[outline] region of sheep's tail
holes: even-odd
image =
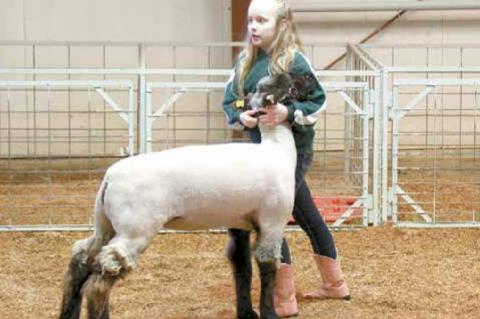
[[[103,180],[99,189],[97,193],[95,204],[95,223],[94,227],[96,240],[101,242],[102,246],[106,244],[114,235],[114,231],[111,223],[109,219],[105,213],[105,198],[109,183],[108,180],[108,175],[106,175]]]
[[[108,243],[112,239],[115,234],[111,223],[105,212],[105,196],[108,185],[107,177],[105,177],[102,182],[96,196],[94,218],[94,234],[87,238],[76,242],[73,247],[73,255],[77,254],[80,250],[84,252],[86,258],[91,259],[100,251],[102,247]]]

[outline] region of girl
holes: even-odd
[[[336,259],[337,255],[333,239],[313,201],[308,187],[303,177],[312,162],[313,152],[314,125],[326,101],[325,93],[318,80],[307,101],[288,103],[283,104],[279,103],[263,110],[266,114],[256,117],[254,110],[244,110],[244,97],[249,93],[254,92],[258,81],[265,76],[288,72],[295,74],[310,75],[317,79],[309,62],[303,54],[301,44],[297,36],[292,14],[285,0],[252,0],[248,10],[248,39],[246,47],[239,55],[232,77],[227,85],[223,102],[223,108],[227,115],[229,124],[248,131],[252,142],[259,143],[261,138],[257,125],[259,121],[268,125],[274,125],[287,121],[291,124],[297,150],[296,190],[293,215],[300,226],[309,237],[314,253],[314,258],[323,281],[318,290],[305,294],[306,298],[331,299],[349,299],[350,295],[339,264]],[[275,283],[275,309],[280,317],[295,316],[298,312],[292,273],[290,253],[285,239],[282,248],[282,262],[277,272]]]

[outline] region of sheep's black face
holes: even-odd
[[[292,75],[288,73],[283,73],[276,76],[269,76],[262,79],[258,82],[256,92],[248,96],[248,106],[252,109],[256,109],[280,102],[292,101],[294,100],[303,101],[307,99],[310,92],[314,89],[316,80],[312,77],[308,75]]]
[[[315,88],[317,81],[313,76],[309,75],[297,75],[292,77],[293,82],[293,86],[294,92],[290,92],[292,100],[302,101],[306,101],[309,97],[310,93],[315,90]]]

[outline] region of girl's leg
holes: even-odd
[[[311,156],[300,156],[300,153],[297,159],[295,205],[293,214],[297,222],[306,233],[310,240],[314,253],[314,258],[323,281],[323,283],[319,289],[304,296],[308,298],[329,299],[350,299],[350,295],[349,290],[343,278],[343,274],[339,262],[336,260],[337,254],[333,238],[314,202],[307,184],[304,179],[304,175],[311,163]]]
[[[333,238],[321,215],[320,215],[311,195],[310,191],[304,177],[312,163],[314,155],[301,153],[297,155],[297,162],[295,174],[296,185],[295,192],[295,198],[293,214],[296,221],[299,225],[306,233],[310,240],[313,250],[316,254],[325,256],[336,259],[337,255]]]
[[[298,224],[305,232],[309,238],[314,252],[319,255],[326,256],[336,260],[337,255],[334,240],[329,230],[312,199],[310,191],[305,181],[303,179],[300,181],[295,200],[293,215]]]

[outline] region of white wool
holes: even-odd
[[[136,156],[121,161],[115,164],[108,170],[105,179],[108,184],[105,196],[105,210],[116,231],[123,227],[138,226],[139,222],[157,230],[162,227],[188,230],[221,227],[232,227],[252,229],[252,222],[258,223],[265,209],[272,214],[270,224],[282,224],[286,222],[293,206],[294,186],[295,154],[289,154],[296,149],[292,149],[293,139],[285,144],[290,148],[288,153],[283,141],[272,141],[276,130],[286,129],[281,126],[269,132],[272,136],[261,144],[227,144],[185,147],[166,151]]]
[[[237,143],[201,146],[192,146],[130,157],[113,164],[108,170],[97,197],[97,234],[101,234],[105,224],[103,216],[111,223],[116,237],[125,239],[134,260],[147,245],[160,228],[167,228],[181,230],[196,230],[223,227],[249,230],[260,229],[261,237],[257,245],[260,259],[270,260],[280,254],[280,246],[283,230],[293,209],[296,159],[296,150],[290,127],[285,124],[271,127],[261,127],[262,137],[262,144]]]

